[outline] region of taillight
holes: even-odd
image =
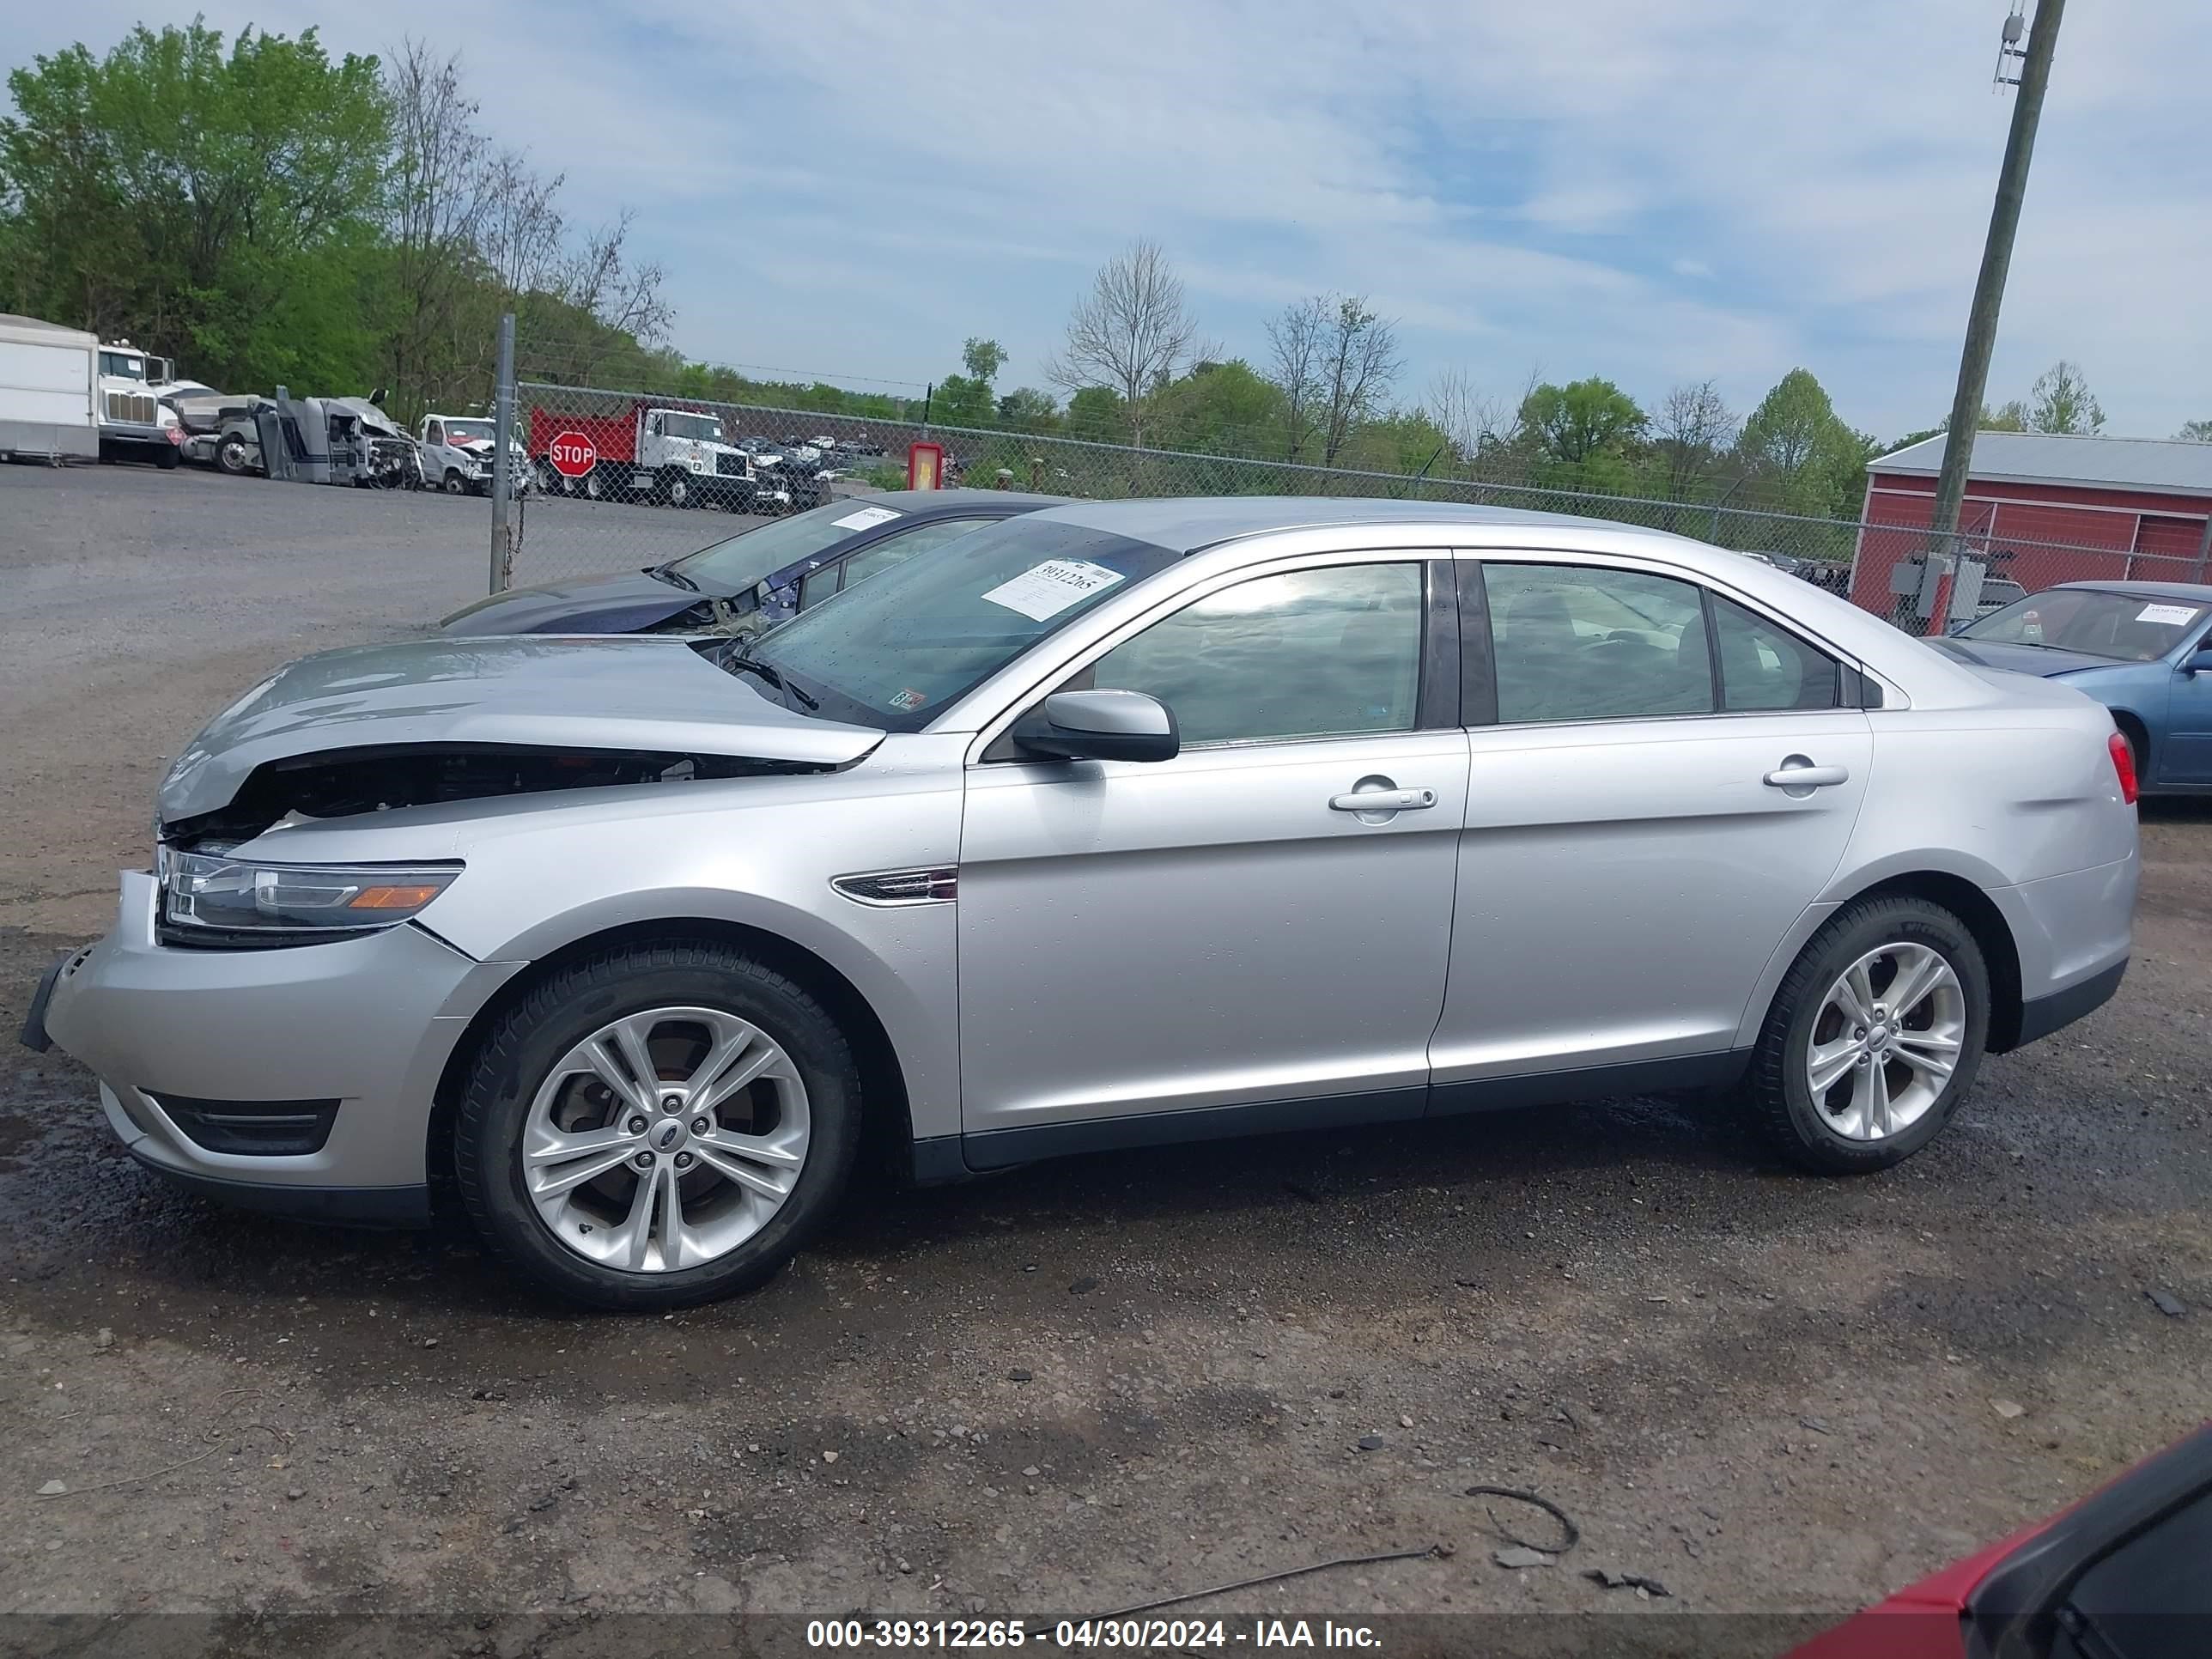
[[[2109,737],[2108,746],[2124,804],[2135,805],[2138,797],[2138,782],[2133,756],[2126,737],[2116,731]]]

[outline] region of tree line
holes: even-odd
[[[0,308],[88,329],[176,360],[179,374],[232,391],[267,391],[281,382],[306,392],[363,394],[383,386],[395,417],[481,401],[489,396],[498,316],[512,309],[527,337],[592,374],[642,370],[672,323],[659,266],[631,257],[628,212],[592,226],[574,222],[562,208],[562,177],[539,172],[484,131],[459,60],[410,40],[388,58],[327,52],[312,27],[295,38],[243,27],[233,40],[197,20],[185,27],[137,27],[101,57],[78,45],[9,73],[10,112],[0,117]]]
[[[1711,380],[1674,386],[1650,407],[1602,375],[1500,386],[1452,367],[1409,392],[1396,325],[1361,295],[1317,293],[1267,320],[1264,351],[1237,357],[1204,335],[1169,257],[1142,240],[1106,261],[1076,301],[1040,386],[999,386],[1008,354],[995,338],[969,337],[959,366],[917,398],[750,377],[676,351],[660,267],[632,254],[630,214],[580,225],[562,207],[563,182],[487,134],[459,61],[410,40],[387,58],[327,53],[313,27],[294,39],[246,27],[230,40],[198,20],[185,27],[137,27],[102,57],[79,45],[9,73],[10,112],[0,116],[0,307],[90,329],[176,359],[183,374],[233,391],[386,392],[396,416],[482,403],[490,395],[497,317],[515,311],[523,377],[842,415],[1501,485],[1840,518],[1858,515],[1869,458],[1942,430],[1936,426],[1886,443],[1849,425],[1811,370],[1793,368],[1748,411],[1732,408]],[[2106,417],[2077,365],[2061,361],[2018,399],[1982,412],[1984,428],[2094,434]],[[2212,441],[2212,422],[2192,422],[2179,436]]]

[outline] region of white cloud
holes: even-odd
[[[375,51],[410,31],[465,50],[488,120],[568,175],[577,214],[636,204],[641,239],[669,264],[682,343],[693,354],[927,380],[953,368],[964,334],[994,332],[1013,351],[1009,380],[1033,380],[1090,268],[1136,234],[1160,239],[1181,264],[1209,335],[1257,356],[1268,310],[1316,290],[1364,291],[1403,324],[1413,387],[1454,361],[1506,392],[1537,362],[1554,374],[1605,373],[1650,401],[1676,379],[1713,377],[1745,405],[1792,365],[1812,367],[1854,423],[1885,433],[1925,423],[1945,406],[2011,101],[1989,91],[2000,9],[1977,0],[1863,0],[1856,7],[1777,7],[1768,0],[1577,0],[1573,3],[1279,1],[1264,10],[1128,0],[1107,7],[939,0],[921,9],[836,0],[764,14],[721,0],[669,0],[644,15],[578,3],[392,0],[377,9],[295,0],[279,27],[319,18],[332,46]],[[2118,429],[2160,434],[2212,406],[2212,333],[2197,319],[2212,209],[2212,147],[2203,143],[2200,0],[2136,0],[2069,15],[2008,295],[1993,398],[2008,397],[2062,353],[2084,363]],[[118,0],[95,0],[14,28],[26,52],[81,37],[100,48],[137,16]],[[207,6],[210,22],[234,28],[250,14],[228,1]]]

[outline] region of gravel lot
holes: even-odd
[[[58,1054],[0,1060],[1,1608],[24,1614],[414,1611],[458,1615],[486,1651],[553,1651],[610,1613],[1091,1612],[1334,1557],[1448,1544],[1454,1554],[1343,1571],[1199,1604],[1208,1614],[1613,1611],[1630,1618],[1852,1608],[2067,1501],[2203,1419],[2212,1392],[2212,1148],[2202,1085],[2212,961],[2212,813],[2152,807],[2136,963],[2120,999],[2083,1025],[1985,1067],[1978,1096],[1937,1146],[1897,1172],[1839,1183],[1774,1173],[1700,1109],[1646,1100],[1062,1163],[953,1190],[859,1193],[827,1241],[754,1297],[659,1320],[577,1316],[539,1304],[452,1231],[429,1238],[322,1232],[235,1215],[171,1194],[111,1146],[87,1073]],[[168,754],[209,714],[287,657],[342,641],[404,636],[482,589],[482,503],[240,483],[203,474],[0,468],[0,1009],[11,1032],[43,963],[105,927],[115,868],[145,858],[149,792]],[[1576,1517],[1583,1541],[1555,1567],[1500,1568],[1498,1526],[1540,1537],[1544,1516],[1462,1493],[1474,1482],[1536,1489]],[[309,1633],[235,1621],[173,1627],[166,1651],[288,1650]],[[679,551],[727,523],[623,508]],[[1661,1578],[1672,1597],[1642,1604],[1580,1576],[1600,1565]],[[643,563],[632,537],[606,562]]]

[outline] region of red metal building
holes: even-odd
[[[2212,444],[2000,432],[1978,433],[1960,529],[1965,550],[1989,561],[1989,575],[2010,579],[2032,592],[2062,581],[2097,578],[2204,581],[2212,550]],[[1869,462],[1869,490],[1852,570],[1851,598],[1863,607],[1885,614],[1892,609],[1891,574],[1895,564],[1922,556],[1948,436],[1940,434]]]

